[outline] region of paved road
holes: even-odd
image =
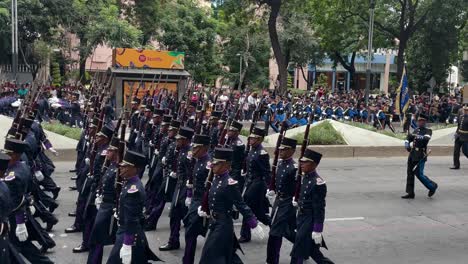
[[[321,165],[320,173],[326,180],[328,185],[327,214],[328,221],[325,228],[325,238],[330,250],[324,253],[337,263],[354,264],[393,264],[397,263],[452,264],[467,263],[468,251],[468,162],[463,160],[464,169],[457,171],[449,171],[450,158],[433,157],[427,164],[427,175],[439,184],[440,189],[432,199],[427,198],[427,191],[418,183],[416,190],[416,199],[412,201],[405,201],[398,198],[403,194],[405,177],[405,158],[327,159]],[[87,254],[71,254],[72,247],[79,245],[81,234],[65,235],[63,231],[74,220],[66,215],[73,209],[76,193],[64,189],[59,199],[60,206],[56,211],[61,221],[52,233],[58,245],[49,255],[56,263],[85,263]],[[167,209],[162,218],[157,231],[147,232],[151,248],[167,263],[181,263],[182,250],[169,253],[159,252],[157,248],[168,240],[168,228]],[[241,258],[248,264],[265,263],[266,241],[254,240],[250,244],[242,246],[246,254]],[[70,183],[68,170],[73,166],[70,162],[57,163],[56,181],[63,187],[68,187]],[[292,245],[285,241],[282,251],[281,263],[289,263],[288,256]],[[199,255],[204,241],[199,239],[197,255]],[[105,259],[110,251],[110,247],[105,248]],[[236,226],[238,235],[239,226]]]

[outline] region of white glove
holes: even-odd
[[[320,245],[322,244],[322,233],[318,232],[312,232],[312,239],[314,240],[315,244]]]
[[[175,172],[171,172],[169,175],[169,177],[176,179],[177,179],[177,174]]]
[[[269,201],[272,206],[275,200],[276,196],[276,195],[275,191],[271,190],[267,190],[266,195],[266,197]]]
[[[28,236],[28,234],[27,229],[25,224],[24,223],[22,224],[17,224],[16,230],[15,232],[17,237],[20,242],[23,242],[27,240]]]
[[[159,155],[159,152],[156,148],[154,151],[154,155]]]
[[[55,156],[59,156],[59,153],[53,148],[49,148],[49,151]]]
[[[97,209],[99,209],[101,204],[102,204],[102,197],[101,195],[97,195],[95,199],[95,204]]]
[[[207,218],[208,217],[207,213],[202,210],[201,206],[199,206],[197,212],[198,210],[198,214],[200,217],[204,217]]]
[[[120,250],[120,257],[122,260],[122,264],[130,264],[132,259],[132,246],[123,244]]]
[[[260,240],[264,240],[266,236],[265,233],[266,233],[263,227],[262,228],[262,224],[258,223],[256,227],[251,230],[253,235],[254,236],[260,239]]]
[[[241,171],[241,175],[242,177],[246,177],[247,176],[247,172]]]
[[[161,161],[163,165],[166,165],[166,157],[163,157]]]
[[[40,170],[36,171],[34,174],[36,179],[40,182],[44,180],[44,176]]]
[[[298,204],[295,198],[295,196],[292,201],[293,206],[296,207],[298,206]]]
[[[30,205],[29,208],[31,215],[34,215],[36,211],[35,207],[32,205]]]
[[[192,201],[192,198],[188,197],[186,197],[185,202],[185,206],[188,207],[189,207]]]
[[[90,159],[89,158],[85,158],[85,163],[88,167],[90,164]]]

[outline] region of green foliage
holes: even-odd
[[[51,65],[52,70],[51,68],[52,83],[55,87],[59,87],[61,84],[60,66],[58,62],[53,62]]]
[[[309,135],[309,145],[347,145],[341,134],[337,132],[334,128],[329,122],[326,121],[322,123],[313,127],[311,127]],[[304,137],[304,133],[300,133],[294,137],[298,142],[298,146],[302,144]]]
[[[72,139],[79,140],[82,132],[80,128],[73,128],[69,126],[58,123],[43,123],[42,126],[44,129],[55,133]]]

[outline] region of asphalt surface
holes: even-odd
[[[411,201],[399,199],[405,190],[406,168],[406,158],[327,159],[322,162],[319,172],[327,182],[328,190],[324,236],[330,250],[322,252],[336,263],[357,264],[393,264],[397,263],[452,264],[468,263],[468,161],[462,157],[462,170],[454,171],[447,169],[451,164],[451,157],[431,157],[427,164],[425,173],[439,185],[439,189],[433,198],[427,198],[427,191],[420,183],[416,182],[416,199]],[[72,224],[73,219],[66,214],[74,210],[77,193],[66,188],[71,185],[69,169],[74,165],[70,162],[58,162],[54,180],[63,188],[58,200],[61,206],[55,211],[60,220],[51,233],[58,245],[47,255],[56,263],[86,263],[87,253],[73,254],[71,249],[81,242],[81,233],[65,234],[64,229]],[[169,233],[168,209],[162,215],[157,231],[146,232],[151,247],[156,254],[167,263],[182,263],[183,249],[171,252],[161,252],[157,249],[167,241]],[[254,238],[252,242],[242,245],[245,255],[240,255],[244,262],[250,264],[265,263],[266,249],[266,240],[262,241]],[[289,263],[290,243],[284,240],[281,252],[281,263]],[[203,244],[203,238],[198,238],[197,259],[200,255]],[[104,264],[111,249],[111,245],[105,248]],[[183,229],[181,235],[181,247],[184,248]],[[236,225],[238,235],[240,226]]]

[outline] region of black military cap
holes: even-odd
[[[428,116],[426,114],[420,113],[422,114],[419,114],[418,120],[428,120]]]
[[[21,122],[22,126],[22,128],[27,128],[27,129],[31,128],[32,124],[33,124],[34,120],[29,118],[23,118]]]
[[[174,138],[179,139],[187,139],[191,140],[194,134],[194,130],[192,128],[186,127],[181,127],[179,130],[178,135]]]
[[[99,123],[100,119],[98,117],[94,117],[91,123],[90,122],[90,127],[97,127]]]
[[[229,148],[215,148],[214,156],[213,158],[213,162],[211,163],[215,164],[221,162],[227,162],[231,161],[232,157],[232,154],[233,150]]]
[[[114,131],[113,130],[113,129],[108,126],[103,126],[101,130],[97,135],[98,136],[103,136],[109,139],[111,139]]]
[[[146,164],[146,157],[142,154],[137,152],[131,151],[126,151],[123,160],[121,164],[120,162],[120,166],[123,166],[128,165],[140,168],[144,167]]]
[[[109,145],[108,149],[111,150],[117,150],[119,148],[120,138],[116,137],[113,137]]]
[[[200,146],[208,146],[210,143],[210,137],[206,135],[196,134],[193,139],[193,143],[192,145],[193,147]]]
[[[219,122],[222,123],[226,123],[228,118],[225,114],[224,116],[222,116]]]
[[[252,132],[249,136],[250,137],[258,138],[265,137],[266,133],[267,132],[263,129],[258,127],[254,127],[254,128]]]
[[[161,109],[157,108],[159,109],[154,109],[153,113],[154,111],[153,117],[158,116],[162,116],[164,115],[164,111],[165,110]],[[172,119],[172,118],[170,115],[171,119]]]
[[[282,140],[280,145],[279,148],[280,149],[292,148],[295,149],[297,144],[297,140],[290,138],[284,137]]]
[[[0,171],[4,171],[8,168],[8,164],[11,159],[12,158],[8,155],[4,153],[1,153],[0,151]]]
[[[171,124],[172,116],[170,115],[165,115],[164,114],[163,119],[161,123],[161,125],[169,125]]]
[[[12,127],[8,130],[7,135],[6,137],[9,138],[14,138],[16,137],[17,129],[18,128]]]
[[[6,153],[23,153],[26,149],[27,144],[23,141],[22,140],[7,138],[4,145],[4,149]]]
[[[195,107],[193,108],[197,107],[197,103],[196,102],[192,102],[188,105],[191,107]]]
[[[170,124],[169,130],[170,129],[179,129],[181,124],[181,122],[177,120],[172,120]]]
[[[36,118],[38,114],[38,110],[37,109],[32,111],[28,114],[28,118],[33,120],[36,119]]]
[[[307,148],[305,151],[304,156],[299,160],[303,162],[310,161],[312,161],[316,163],[317,165],[320,163],[322,156],[323,155],[311,149]]]
[[[234,119],[231,123],[230,128],[229,126],[229,130],[241,131],[243,126],[241,123],[235,120]]]
[[[131,103],[134,104],[140,104],[141,100],[139,98],[135,97],[134,97]]]
[[[222,111],[214,111],[213,113],[212,111],[210,118],[213,119],[215,118],[218,119],[222,116]]]
[[[154,108],[154,106],[152,105],[147,105],[145,109],[145,111],[149,111],[153,112]]]
[[[203,106],[199,105],[198,107],[197,105],[196,112],[202,112],[203,108]]]

